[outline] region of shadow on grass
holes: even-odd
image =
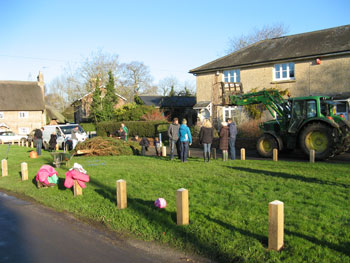
[[[172,233],[174,239],[183,241],[184,247],[190,247],[196,251],[200,251],[202,255],[204,255],[210,258],[214,258],[220,262],[244,262],[243,258],[239,256],[235,256],[224,251],[218,249],[218,245],[215,240],[211,241],[208,241],[207,237],[198,235],[191,228],[191,226],[178,226],[176,223],[176,212],[170,212],[164,209],[159,209],[154,206],[154,201],[150,200],[143,200],[138,198],[134,198],[128,195],[128,205],[127,209],[130,209],[139,214],[139,216],[148,220],[150,224],[158,224],[165,233]],[[116,204],[116,189],[113,187],[105,185],[94,179],[90,179],[90,183],[99,189],[94,190],[99,194],[114,204]]]
[[[241,229],[236,227],[232,225],[222,221],[218,219],[213,218],[208,215],[202,214],[206,219],[215,223],[222,226],[223,227],[231,230],[235,232],[239,232],[242,235],[244,235],[255,239],[262,243],[265,248],[267,248],[268,244],[268,238],[269,237],[257,234],[256,234],[247,230]]]
[[[285,179],[291,179],[300,181],[308,183],[312,183],[328,185],[342,187],[346,188],[350,188],[350,185],[341,183],[318,179],[319,178],[300,176],[302,175],[295,175],[286,173],[270,171],[266,170],[261,170],[243,167],[237,167],[227,166],[227,168],[228,168],[240,171],[258,174],[266,176],[277,177]]]
[[[350,246],[350,242],[343,243],[343,245],[338,245],[322,240],[299,233],[287,230],[286,228],[285,230],[285,234],[292,236],[298,237],[306,240],[320,246],[326,247],[333,250],[337,251],[347,256],[350,256],[350,252],[349,248]]]

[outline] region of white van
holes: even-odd
[[[71,134],[72,130],[76,127],[78,127],[80,134],[77,134],[78,140],[78,142],[82,142],[86,140],[88,137],[86,133],[83,129],[79,124],[66,124],[62,125],[50,125],[44,126],[43,137],[43,146],[45,149],[49,149],[49,143],[51,135],[55,132],[56,132],[57,138],[57,143],[59,146],[59,148],[64,149],[65,145],[65,144],[72,145],[71,138]]]

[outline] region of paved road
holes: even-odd
[[[128,244],[124,241],[120,239],[112,238],[106,233],[79,221],[71,216],[53,211],[45,207],[15,198],[4,193],[0,192],[0,262],[22,263],[29,262],[48,262],[52,263],[59,262],[131,262],[135,263],[140,262],[144,263],[153,262],[182,262],[187,261],[194,262],[191,259],[177,255],[152,255],[145,250],[137,248]],[[167,257],[171,257],[170,261]]]

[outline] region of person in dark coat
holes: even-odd
[[[124,141],[125,141],[126,136],[125,132],[122,127],[119,129],[119,133],[118,136],[119,134],[118,138]]]
[[[148,139],[144,136],[143,136],[139,144],[141,147],[141,155],[144,156],[145,156],[145,151],[147,151],[150,144]]]
[[[221,122],[222,126],[220,132],[220,144],[219,146],[222,151],[223,155],[223,161],[227,161],[228,159],[228,153],[229,135],[229,129],[226,122]]]
[[[41,154],[41,152],[43,140],[43,133],[44,129],[43,127],[40,129],[36,129],[34,135],[34,137],[36,145],[36,151],[39,157]]]
[[[230,156],[231,160],[235,160],[236,158],[235,144],[237,132],[237,128],[235,122],[233,122],[231,118],[228,119],[229,135],[229,148]]]
[[[54,151],[56,147],[57,141],[57,137],[56,132],[53,132],[50,137],[49,144],[49,149],[50,151]]]
[[[208,161],[209,162],[210,161],[211,145],[213,140],[214,134],[214,130],[212,126],[210,121],[207,119],[205,119],[203,125],[200,130],[199,136],[199,140],[200,144],[202,144],[204,148],[203,156],[204,160],[204,162]]]

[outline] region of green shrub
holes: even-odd
[[[128,129],[129,133],[128,136],[129,138],[137,135],[141,137],[145,136],[148,137],[155,137],[161,132],[163,137],[167,131],[169,125],[167,122],[151,121],[123,121],[125,122],[117,121],[109,121],[107,122],[101,122],[97,124],[96,128],[98,136],[106,136],[110,134],[115,134],[120,128],[122,123],[124,123]]]
[[[97,131],[96,130],[96,125],[93,123],[80,123],[79,125],[83,128],[85,132]]]
[[[138,105],[134,103],[129,103],[120,108],[116,109],[115,112],[113,120],[116,121],[137,121],[141,120],[142,116],[143,116],[148,113],[153,111],[155,109],[153,106],[139,105]]]

